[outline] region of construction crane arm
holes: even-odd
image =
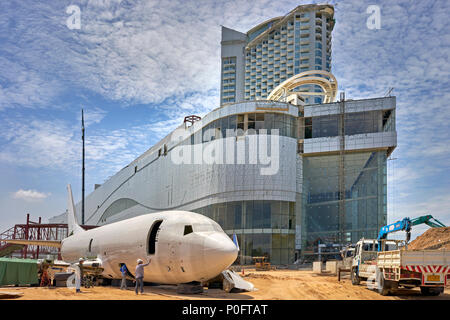
[[[385,226],[381,228],[377,239],[378,240],[386,239],[387,235],[390,233],[399,231],[403,230],[407,232],[409,235],[411,228],[411,221],[409,218],[405,218],[401,220],[391,224]]]

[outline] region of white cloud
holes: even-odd
[[[17,3],[13,13],[10,9],[0,10],[0,20],[9,30],[1,30],[4,36],[2,42],[8,54],[3,54],[4,65],[10,65],[9,72],[3,75],[5,81],[20,89],[15,96],[8,87],[3,95],[11,95],[4,108],[23,104],[31,106],[22,97],[41,98],[36,103],[46,107],[55,107],[51,102],[53,97],[60,92],[55,84],[61,82],[70,87],[88,89],[107,98],[128,104],[161,102],[170,96],[182,97],[186,92],[199,92],[206,95],[209,90],[217,90],[220,76],[220,25],[226,25],[244,31],[274,15],[284,15],[296,5],[289,1],[260,1],[253,4],[243,0],[222,2],[207,1],[200,5],[195,1],[179,1],[86,1],[81,4],[81,30],[69,30],[65,24],[67,17],[64,6],[54,3]],[[45,94],[30,93],[26,96],[27,82],[21,81],[15,74],[22,69],[37,77],[38,86]],[[21,41],[16,41],[20,34]],[[27,17],[26,22],[20,18]]]
[[[36,201],[40,201],[46,198],[52,194],[50,193],[44,193],[34,190],[27,190],[20,189],[11,195],[14,199],[18,199],[31,202]]]
[[[107,113],[106,111],[98,107],[92,107],[90,108],[84,108],[83,113],[84,111],[84,119],[85,127],[89,127],[90,125],[100,123],[106,115]],[[81,109],[78,113],[77,117],[78,123],[81,123]]]

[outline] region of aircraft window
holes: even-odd
[[[149,233],[148,248],[148,254],[155,254],[156,243],[158,239],[157,240],[157,236],[161,223],[164,221],[160,220],[155,222],[154,223],[151,228]]]
[[[191,225],[185,225],[184,230],[184,235],[186,235],[193,232],[193,229]]]
[[[91,239],[89,243],[88,252],[91,252],[92,250],[92,245],[93,239]]]

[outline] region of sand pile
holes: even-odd
[[[445,249],[450,250],[450,227],[443,227],[441,228],[432,228],[428,230],[409,244],[408,247],[409,250],[426,250],[441,249]]]

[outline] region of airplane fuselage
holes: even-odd
[[[125,263],[130,273],[134,276],[137,259],[142,259],[145,264],[147,259],[151,259],[150,265],[145,268],[144,281],[151,282],[169,284],[187,283],[193,281],[204,281],[214,277],[227,268],[235,261],[238,251],[234,243],[212,219],[196,213],[184,211],[163,211],[139,216],[72,235],[62,241],[61,252],[63,260],[69,262],[77,262],[80,257],[92,257],[100,260],[104,269],[103,277],[117,279],[121,278],[120,265]]]

